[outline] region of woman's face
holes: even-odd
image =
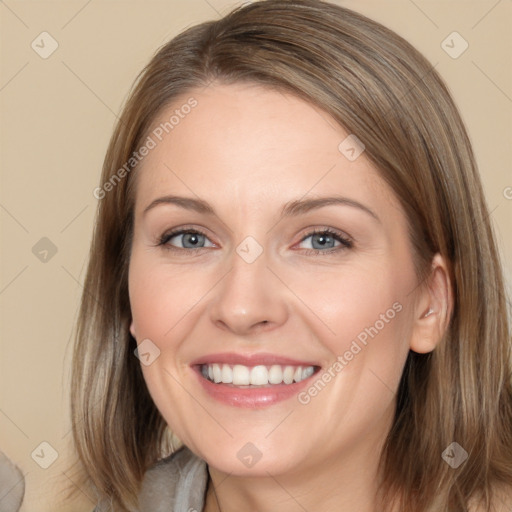
[[[410,344],[416,312],[413,297],[417,283],[404,213],[395,197],[357,143],[324,112],[291,95],[250,84],[213,85],[181,97],[155,120],[137,180],[134,234],[129,273],[129,290],[133,320],[130,331],[137,340],[144,378],[155,403],[175,435],[216,469],[238,475],[291,472],[357,454],[374,454],[392,424],[396,391]]]

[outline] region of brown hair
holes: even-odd
[[[400,511],[467,510],[470,499],[481,498],[481,505],[490,510],[493,487],[512,483],[512,391],[509,325],[501,266],[477,168],[465,127],[444,83],[429,62],[406,41],[387,28],[351,10],[318,0],[266,0],[238,8],[219,20],[190,27],[162,47],[139,76],[113,134],[104,162],[102,184],[113,178],[142,144],[156,116],[177,97],[213,82],[252,82],[292,93],[328,112],[348,131],[364,142],[366,153],[400,201],[407,215],[419,280],[427,277],[433,255],[438,251],[449,264],[455,303],[450,324],[439,346],[430,354],[409,353],[399,388],[395,420],[382,453],[382,512],[396,505]],[[98,499],[109,500],[120,510],[136,510],[138,491],[146,469],[173,450],[164,420],[149,396],[135,352],[136,343],[128,330],[131,318],[127,281],[133,223],[135,165],[131,165],[99,203],[76,334],[71,399],[74,444],[85,479],[97,493]],[[455,440],[470,454],[466,462],[453,470],[440,455]]]

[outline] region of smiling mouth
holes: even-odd
[[[214,363],[212,364],[201,364],[199,368],[201,375],[207,380],[213,383],[229,385],[244,388],[269,387],[279,385],[288,385],[300,382],[308,378],[318,371],[320,367],[314,366],[272,365],[265,365],[247,366],[238,364],[234,365]]]

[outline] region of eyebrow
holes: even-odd
[[[331,196],[327,197],[323,197],[307,199],[301,199],[290,201],[283,206],[281,213],[281,217],[297,216],[326,206],[335,205],[341,205],[350,206],[359,209],[374,218],[377,222],[381,223],[380,219],[375,212],[363,204],[355,200],[341,196]],[[182,208],[204,214],[211,215],[215,215],[215,211],[209,203],[201,199],[197,199],[189,197],[171,195],[167,195],[154,200],[144,209],[143,215],[160,204],[173,204]]]

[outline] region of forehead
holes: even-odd
[[[359,157],[352,159],[363,148],[328,113],[294,95],[255,84],[212,84],[204,89],[194,89],[174,100],[153,122],[149,136],[153,147],[137,169],[136,208],[140,209],[158,194],[180,192],[211,198],[229,198],[257,208],[268,202],[270,207],[273,202],[299,198],[311,192],[315,194],[347,192],[360,198],[386,200],[396,206],[395,198],[363,151]]]

